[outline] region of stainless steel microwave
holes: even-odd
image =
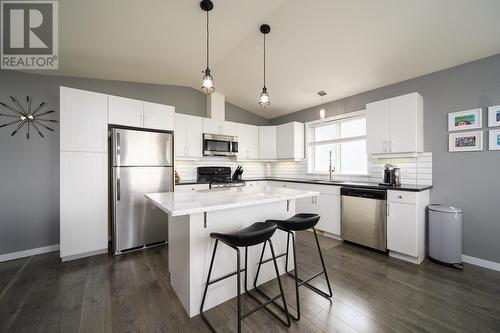
[[[238,152],[238,136],[233,136],[211,134],[203,133],[203,156],[236,156]]]

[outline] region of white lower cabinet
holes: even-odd
[[[277,182],[277,186],[287,188],[304,190],[315,191],[320,193],[318,197],[300,199],[296,200],[296,213],[315,213],[320,214],[321,218],[316,227],[319,230],[326,232],[331,235],[340,237],[341,233],[340,212],[340,187],[329,185],[322,185],[301,183],[285,182]]]
[[[327,194],[321,193],[316,200],[316,205],[321,218],[317,225],[317,229],[333,234],[340,237],[341,233],[340,208],[340,196],[336,195]]]
[[[429,191],[415,192],[393,191],[388,191],[387,214],[387,247],[391,256],[401,259],[416,263],[420,263],[425,258],[425,218],[426,208],[429,204]]]
[[[417,258],[417,229],[416,212],[417,206],[412,204],[388,202],[387,238],[387,245],[388,249],[412,256]]]
[[[106,252],[108,248],[108,192],[107,169],[108,153],[82,152],[60,152],[60,255],[63,260],[73,259],[83,256]]]

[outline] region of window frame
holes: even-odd
[[[318,145],[335,144],[363,140],[367,139],[366,133],[362,136],[358,136],[352,137],[318,141],[314,141],[313,128],[317,127],[326,126],[332,123],[336,123],[340,125],[341,122],[352,120],[359,118],[366,118],[366,110],[361,110],[340,115],[317,120],[312,121],[305,123],[306,139],[306,148],[307,174],[316,175],[325,175],[330,173],[326,172],[317,171],[315,167],[315,151],[314,147]],[[337,148],[335,162],[335,175],[346,176],[364,176],[368,175],[368,169],[365,173],[359,174],[345,173],[341,173],[341,160],[340,156],[342,152]]]

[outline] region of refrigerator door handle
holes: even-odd
[[[120,178],[119,169],[117,172],[116,186],[117,200],[118,201],[120,201],[121,194],[120,193],[121,189]]]
[[[117,132],[116,135],[116,153],[115,151],[116,157],[116,165],[119,166],[120,166],[120,159],[121,141],[121,137],[120,132]]]

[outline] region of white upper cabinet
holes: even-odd
[[[277,158],[276,151],[276,126],[260,126],[259,129],[259,159],[264,160],[274,160]]]
[[[204,133],[215,134],[222,134],[223,128],[223,121],[207,118],[203,118],[202,125],[203,123],[203,131]]]
[[[223,125],[222,134],[224,135],[233,136],[237,136],[237,123],[225,121],[224,120]]]
[[[163,130],[167,130],[170,131],[174,130],[174,116],[175,108],[171,106],[148,102],[144,102],[144,128]]]
[[[202,118],[200,117],[193,116],[176,113],[175,116],[174,137],[175,147],[175,154],[176,158],[202,158],[202,135],[203,131]]]
[[[60,151],[67,151],[96,152],[107,152],[107,95],[98,93],[69,88],[61,87],[60,90]]]
[[[423,99],[421,95],[417,93],[409,94],[367,104],[367,153],[370,155],[376,154],[405,153],[414,153],[423,151]]]
[[[108,96],[108,122],[111,124],[134,127],[173,131],[173,118],[175,107],[154,103],[146,102],[138,100],[115,96]]]
[[[110,95],[108,98],[108,122],[111,124],[127,126],[134,127],[143,127],[143,121],[144,103],[143,101]]]
[[[293,159],[295,160],[304,158],[304,123],[292,122],[286,124],[280,125],[276,127],[276,143],[277,159]]]
[[[203,118],[203,133],[215,134],[233,136],[237,136],[237,124],[232,122],[225,121],[207,118]]]
[[[390,134],[390,129],[389,125],[390,113],[389,100],[383,100],[368,104],[367,105],[367,124],[366,122],[367,130],[367,154],[388,153],[388,145]]]
[[[391,153],[423,152],[423,97],[417,93],[413,93],[389,99],[390,101],[390,147]]]
[[[238,159],[259,159],[259,129],[257,126],[242,124],[237,123],[238,148]]]

